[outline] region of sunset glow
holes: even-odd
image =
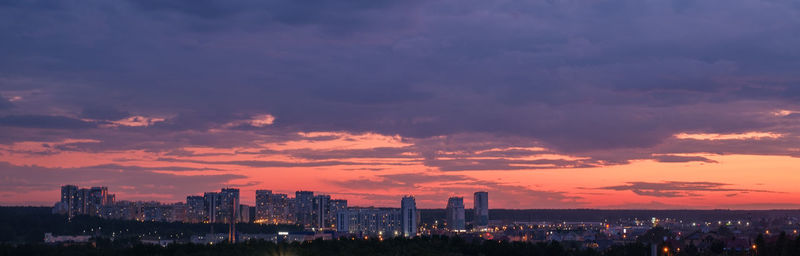
[[[240,188],[242,204],[254,205],[256,189],[291,194],[302,189],[348,200],[350,206],[398,206],[403,195],[414,195],[419,208],[445,208],[449,196],[471,197],[475,191],[489,191],[492,208],[708,209],[800,209],[800,43],[798,5],[790,1],[733,1],[723,4],[700,1],[534,1],[522,3],[499,1],[376,1],[306,5],[298,3],[263,4],[249,1],[222,6],[206,3],[168,4],[157,1],[58,1],[39,4],[16,1],[0,5],[0,116],[0,205],[54,206],[61,185],[106,186],[120,200],[186,202],[186,197],[226,187]]]

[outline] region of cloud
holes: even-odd
[[[291,155],[291,156],[310,160],[346,159],[353,158],[386,158],[409,159],[413,159],[419,157],[413,148],[407,147],[375,147],[377,148],[361,149],[329,150],[319,150],[299,149],[278,151],[278,152]]]
[[[618,8],[562,2],[514,3],[483,3],[453,11],[453,1],[346,3],[324,1],[317,3],[231,1],[225,4],[198,2],[121,1],[110,3],[92,2],[5,6],[4,18],[21,22],[6,27],[3,49],[14,49],[1,64],[7,77],[38,77],[64,83],[36,85],[48,106],[91,110],[95,106],[108,106],[147,116],[177,116],[159,126],[172,129],[203,130],[242,119],[242,115],[270,110],[271,115],[280,117],[280,123],[269,125],[300,131],[333,131],[370,132],[407,137],[449,136],[458,133],[482,132],[518,136],[547,143],[548,148],[572,153],[593,150],[652,147],[681,132],[743,132],[776,125],[775,121],[752,117],[749,112],[724,112],[746,104],[747,100],[775,102],[780,109],[794,109],[798,94],[792,72],[797,65],[791,42],[800,41],[791,31],[796,25],[785,2],[770,4],[737,0],[723,7],[695,2],[681,8],[659,3],[621,3]],[[133,15],[112,16],[113,22],[97,22],[107,10]],[[32,15],[41,9],[64,14],[69,17]],[[84,82],[63,74],[79,74],[93,72]],[[575,15],[605,22],[579,22]],[[47,31],[33,35],[14,31]],[[758,94],[732,93],[757,90]],[[226,62],[249,68],[236,69]],[[731,22],[707,23],[708,19]],[[763,25],[775,28],[764,33]],[[763,42],[786,42],[765,46]],[[731,131],[714,131],[724,126]],[[569,34],[562,27],[574,28]],[[264,34],[283,36],[266,38]]]
[[[120,120],[130,116],[131,114],[126,111],[119,110],[112,106],[86,106],[81,112],[81,117],[92,119],[113,121],[114,120]]]
[[[398,199],[395,191],[400,191],[400,194],[413,194],[416,198],[419,206],[439,208],[443,206],[448,196],[459,196],[470,195],[476,191],[489,191],[493,204],[502,205],[509,208],[552,208],[579,207],[586,204],[581,197],[558,191],[538,190],[523,186],[493,181],[482,180],[463,175],[441,174],[434,174],[422,172],[415,173],[406,173],[377,175],[373,178],[363,178],[329,181],[346,190],[351,189],[357,191],[386,191],[393,194],[389,195],[378,192],[371,193],[357,192],[350,192],[349,194],[362,197],[375,202],[389,204]]]
[[[746,132],[748,133],[730,134],[706,134],[702,133],[698,134],[692,134],[684,133],[676,134],[675,137],[679,139],[709,140],[735,140],[758,139],[775,139],[779,138],[783,136],[782,134],[778,134],[767,132]]]
[[[93,128],[96,126],[94,123],[88,122],[78,119],[62,116],[38,115],[8,115],[6,116],[0,116],[0,125],[4,126],[8,126],[28,128],[55,129],[84,129]]]
[[[700,156],[689,156],[667,155],[658,155],[653,157],[653,159],[659,162],[666,162],[670,163],[681,162],[700,162],[713,163],[717,163],[717,161]]]
[[[764,210],[788,209],[794,210],[800,208],[800,204],[790,203],[771,203],[753,203],[731,204],[726,204],[718,206],[721,209],[743,209]]]
[[[693,197],[702,196],[701,192],[744,192],[775,193],[771,191],[747,189],[728,188],[731,184],[708,182],[691,182],[669,181],[659,183],[647,182],[629,182],[625,185],[609,186],[597,188],[603,190],[630,191],[638,195],[644,196],[663,197]]]
[[[601,208],[606,209],[668,209],[672,210],[681,209],[690,209],[690,208],[685,205],[669,204],[656,201],[652,201],[645,203],[625,203],[613,205],[605,206]],[[695,207],[691,207],[692,210]]]
[[[103,165],[80,168],[48,168],[37,166],[19,166],[10,164],[6,162],[0,162],[0,190],[7,193],[14,193],[19,196],[31,191],[48,191],[57,190],[59,186],[66,184],[75,184],[81,186],[108,186],[111,193],[117,193],[117,200],[153,200],[149,195],[158,195],[161,200],[169,200],[182,201],[186,195],[215,190],[233,180],[246,177],[241,175],[221,173],[206,175],[194,175],[190,176],[161,173],[154,171],[161,170],[186,170],[181,168],[168,167],[158,168],[151,168],[132,166],[110,165]]]
[[[7,99],[0,94],[0,110],[10,109],[10,108],[14,107],[14,105],[10,99]]]
[[[126,118],[110,122],[111,123],[104,126],[111,127],[127,126],[138,127],[147,127],[159,122],[162,122],[166,119],[162,118],[159,118],[139,116],[131,116]]]
[[[261,128],[272,125],[275,121],[275,117],[269,114],[260,114],[252,116],[250,119],[242,120],[238,120],[224,125],[224,127],[243,129],[254,128]]]
[[[156,154],[170,152],[163,161],[184,161],[183,157],[211,155],[186,149],[199,146],[267,159],[194,162],[200,164],[257,167],[308,167],[348,165],[380,170],[382,162],[420,163],[432,171],[480,171],[602,167],[646,159],[663,162],[713,162],[697,155],[734,154],[800,156],[800,117],[800,78],[796,73],[800,66],[798,4],[789,0],[764,1],[730,0],[723,5],[708,1],[598,1],[588,4],[576,1],[300,1],[109,1],[88,0],[67,2],[38,0],[0,3],[0,94],[23,99],[0,98],[0,144],[61,141],[71,138],[98,140],[57,150],[98,153],[134,150]],[[388,147],[340,134],[364,134],[394,138]],[[278,156],[296,158],[297,162],[269,159]],[[329,141],[325,149],[308,146]],[[345,143],[357,139],[358,148]]]
[[[203,164],[224,165],[235,165],[251,167],[316,167],[327,166],[350,165],[373,165],[375,164],[357,162],[337,161],[318,161],[306,162],[268,161],[252,160],[230,161],[209,161],[173,158],[159,158],[155,161],[164,162],[195,163]],[[401,165],[396,163],[382,163],[386,165]]]

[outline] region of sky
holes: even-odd
[[[716,209],[800,209],[800,46],[800,2],[793,0],[538,0],[527,1],[439,0],[266,1],[142,0],[101,1],[0,0],[0,205],[53,205],[59,198],[60,185],[105,186],[120,200],[184,201],[186,196],[227,187],[241,188],[242,204],[253,204],[257,188],[293,195],[295,190],[308,190],[348,200],[350,206],[399,206],[402,195],[414,195],[420,208],[444,208],[449,196],[463,196],[469,209],[474,191],[489,191],[490,208]]]

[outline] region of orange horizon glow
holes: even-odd
[[[149,152],[138,150],[114,152],[85,152],[64,150],[52,152],[52,145],[68,146],[73,143],[99,143],[94,140],[66,140],[49,144],[42,142],[22,142],[1,148],[0,161],[13,165],[52,168],[52,172],[109,165],[146,167],[153,173],[182,177],[193,177],[226,174],[241,176],[216,185],[220,187],[239,187],[243,204],[254,205],[254,190],[268,189],[293,196],[295,190],[308,190],[348,200],[350,206],[369,206],[396,207],[402,195],[415,194],[421,208],[443,208],[448,196],[462,196],[469,199],[474,191],[489,191],[492,208],[522,209],[527,208],[676,209],[754,209],[793,208],[800,199],[799,178],[795,175],[800,169],[800,157],[730,154],[669,154],[687,157],[702,157],[712,161],[661,162],[651,159],[634,160],[626,164],[613,164],[594,167],[560,167],[545,163],[513,165],[522,169],[443,171],[425,164],[426,158],[410,151],[394,157],[344,156],[325,160],[302,159],[287,153],[256,153],[264,149],[292,152],[296,150],[312,150],[316,152],[336,152],[340,150],[371,150],[381,148],[403,149],[415,144],[396,135],[336,133],[299,133],[301,139],[277,143],[261,143],[259,147],[225,148],[201,147],[186,147],[181,149],[192,154],[185,156],[171,156],[162,152]],[[542,147],[509,147],[477,151],[477,155],[467,156],[458,152],[443,152],[439,160],[465,160],[468,164],[472,161],[507,159],[523,161],[548,160],[586,161],[586,157],[559,154]],[[119,187],[103,183],[104,178],[75,184],[81,186],[109,186],[109,191],[116,194],[118,200],[153,200],[176,203],[189,195],[199,195],[206,191],[199,190],[184,194],[135,192],[148,184],[135,184]],[[0,194],[0,202],[5,205],[21,204],[34,205],[58,201],[59,185],[54,184],[51,189]],[[755,139],[774,136],[757,132],[741,135],[675,135],[679,139]],[[542,153],[517,157],[496,157],[479,155],[505,150],[528,150]],[[250,161],[280,161],[308,166],[269,167],[247,166]],[[304,139],[330,135],[336,138],[315,141]],[[401,180],[396,177],[412,178],[412,182]],[[316,165],[328,161],[342,162]],[[471,200],[465,200],[469,208]]]

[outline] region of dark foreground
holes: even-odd
[[[447,255],[629,255],[645,255],[648,250],[642,245],[635,244],[613,248],[605,252],[600,252],[590,249],[577,250],[558,243],[539,244],[525,243],[513,243],[489,241],[479,242],[468,242],[458,238],[440,237],[427,237],[429,238],[374,240],[337,240],[327,241],[319,240],[302,243],[286,243],[278,244],[260,241],[234,244],[222,244],[209,246],[188,244],[172,245],[166,247],[141,245],[125,246],[119,246],[98,242],[95,248],[91,245],[73,246],[24,245],[16,247],[6,246],[0,247],[0,255],[221,255],[251,255],[255,256],[286,255],[432,255],[440,256]]]
[[[179,255],[256,255],[261,256],[282,255],[434,255],[438,256],[455,255],[544,255],[552,256],[567,255],[649,256],[648,237],[661,238],[670,232],[662,228],[653,228],[634,243],[615,245],[603,250],[592,249],[579,242],[532,243],[468,240],[457,237],[438,236],[404,239],[366,240],[362,239],[322,240],[300,243],[275,243],[260,241],[231,244],[202,245],[190,244],[173,244],[166,247],[140,244],[140,238],[153,238],[157,236],[173,237],[177,240],[186,240],[189,234],[206,234],[212,226],[217,230],[225,230],[225,225],[125,221],[101,219],[95,217],[81,216],[68,221],[63,216],[50,214],[48,208],[30,207],[0,207],[0,256],[11,255]],[[765,239],[761,236],[753,239],[758,248],[754,251],[733,251],[724,249],[724,242],[709,238],[702,250],[690,245],[680,248],[671,248],[669,254],[659,251],[660,255],[774,255],[779,256],[800,255],[800,236],[781,234]],[[50,245],[42,243],[44,232],[72,235],[91,235],[95,237],[89,244],[69,245]],[[295,226],[282,226],[242,224],[237,228],[246,233],[274,233],[279,230],[298,231],[303,229]]]
[[[165,247],[137,244],[130,244],[98,240],[92,245],[82,245],[64,246],[37,244],[14,245],[0,245],[0,255],[139,255],[245,255],[261,256],[308,255],[430,255],[434,256],[459,255],[540,255],[544,256],[575,255],[642,256],[649,255],[649,248],[641,243],[613,246],[606,250],[580,249],[568,243],[534,243],[483,241],[467,241],[457,238],[440,236],[410,239],[364,240],[350,240],[346,239],[325,241],[321,240],[301,243],[276,243],[260,241],[251,241],[246,243],[209,245],[177,244]],[[679,252],[673,251],[668,254],[659,251],[659,255],[774,255],[779,256],[800,255],[800,239],[788,240],[778,240],[772,243],[760,242],[757,252],[743,252],[716,250],[701,252],[686,247]]]

